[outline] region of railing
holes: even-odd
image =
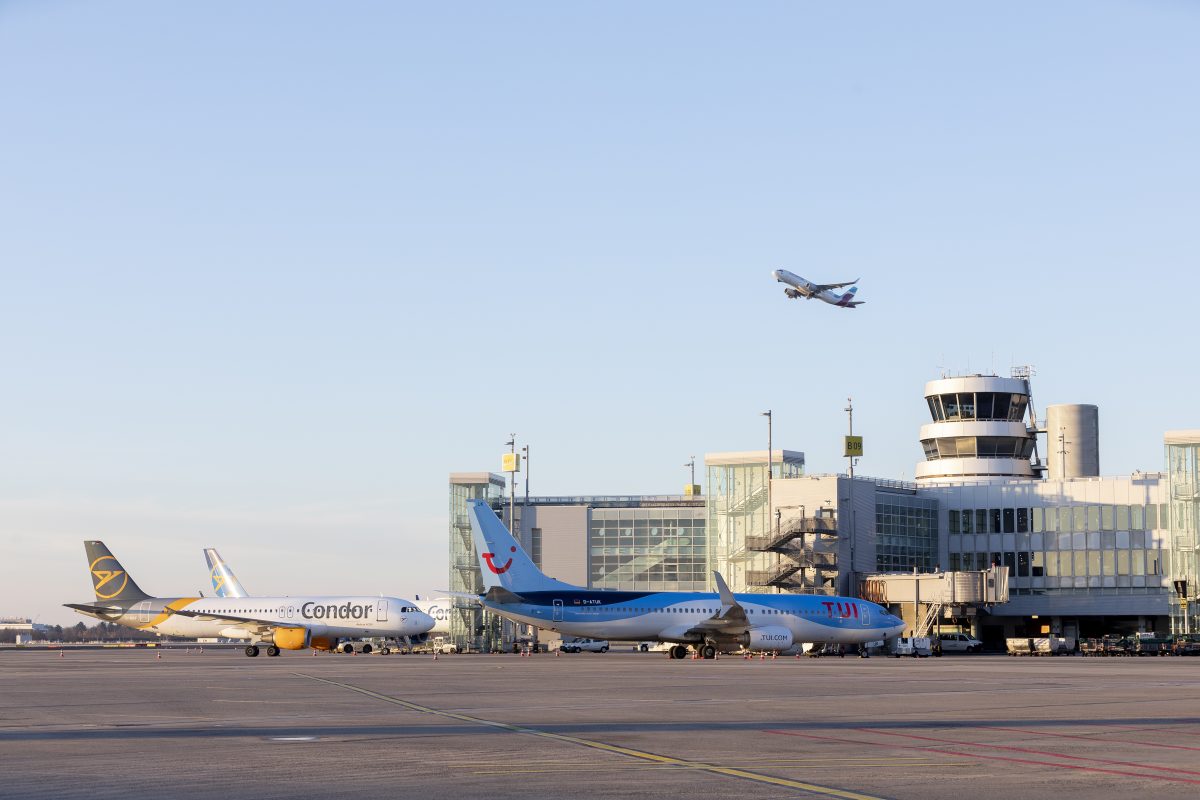
[[[814,534],[824,536],[837,535],[837,525],[836,520],[827,518],[805,517],[792,517],[780,524],[778,530],[765,535],[745,536],[747,549],[761,552],[779,550],[789,542],[805,534]]]
[[[783,563],[772,569],[764,570],[752,570],[747,572],[747,581],[750,585],[763,586],[780,585],[801,569],[800,565],[793,563]]]

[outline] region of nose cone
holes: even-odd
[[[419,633],[423,633],[432,629],[436,623],[432,616],[421,612],[414,615],[417,628],[415,632]]]
[[[782,280],[782,270],[775,270],[771,272],[772,276],[777,282]]]

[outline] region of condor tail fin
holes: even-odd
[[[89,540],[84,543],[95,594],[97,601],[139,601],[151,597],[142,591],[122,565],[102,542],[97,540]]]
[[[213,589],[217,597],[245,598],[249,596],[240,583],[231,569],[223,560],[215,548],[206,548],[204,552],[210,573]]]

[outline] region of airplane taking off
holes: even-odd
[[[412,601],[393,597],[340,596],[219,597],[213,598],[181,597],[160,598],[146,595],[101,541],[84,541],[95,594],[94,604],[64,604],[69,608],[104,621],[173,636],[190,638],[217,637],[250,640],[244,652],[251,657],[258,656],[260,645],[266,647],[268,656],[278,656],[281,649],[298,650],[310,647],[319,650],[335,650],[340,639],[371,637],[419,637],[435,626],[433,618],[417,609]]]
[[[469,515],[486,593],[478,598],[486,608],[515,621],[579,637],[616,640],[656,640],[673,644],[668,653],[670,658],[685,659],[690,644],[703,658],[713,658],[719,648],[739,645],[758,650],[786,651],[798,643],[862,643],[899,636],[905,624],[878,605],[857,598],[786,594],[732,593],[719,573],[713,572],[719,592],[651,592],[586,589],[547,577],[535,566],[485,501],[473,500],[469,502]]]
[[[803,278],[783,269],[778,269],[771,273],[777,282],[788,284],[789,288],[785,288],[785,294],[792,299],[803,297],[807,299],[817,298],[832,305],[847,308],[853,308],[866,302],[854,300],[857,288],[858,279],[848,282],[828,284],[814,284]],[[838,294],[832,290],[850,286],[846,293]]]
[[[206,548],[204,552],[209,569],[214,591],[218,597],[235,597],[242,598],[250,596],[236,577],[231,569],[214,548]],[[434,625],[425,635],[432,636],[450,633],[450,613],[454,599],[447,597],[422,600],[418,594],[413,603],[421,612],[430,616],[434,621]],[[420,643],[418,637],[415,642]]]

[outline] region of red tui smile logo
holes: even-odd
[[[511,556],[503,566],[497,566],[494,562],[495,555],[492,553],[481,553],[490,571],[497,575],[504,574],[511,566],[514,560]],[[514,546],[510,548],[511,552],[515,553],[517,548]]]

